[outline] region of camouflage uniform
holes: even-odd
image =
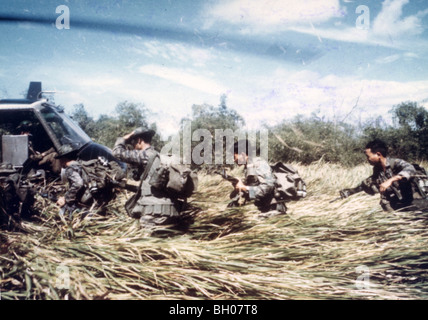
[[[77,204],[82,196],[85,190],[84,185],[84,181],[82,175],[82,168],[80,164],[76,161],[72,161],[64,170],[64,178],[69,182],[69,187],[67,191],[64,196],[65,200],[65,211],[67,211],[71,214],[77,206]]]
[[[266,161],[258,157],[248,161],[250,162],[245,167],[245,183],[248,187],[248,196],[249,200],[254,200],[254,203],[262,213],[272,210],[277,210],[282,213],[286,213],[286,208],[285,203],[276,201],[274,196],[275,194],[275,177],[270,166],[267,161]]]
[[[142,150],[126,150],[125,141],[123,138],[118,138],[113,149],[113,155],[118,159],[129,164],[134,165],[139,167],[141,172],[145,171],[147,165],[152,161],[151,167],[150,167],[146,177],[141,183],[137,194],[135,195],[138,199],[135,205],[128,212],[130,216],[139,219],[142,224],[147,225],[158,225],[168,223],[174,220],[178,217],[181,210],[182,203],[169,197],[164,190],[157,189],[151,186],[149,182],[151,178],[160,164],[160,160],[159,153],[152,147]]]
[[[386,157],[385,171],[381,166],[374,166],[372,175],[370,178],[375,187],[378,189],[381,184],[394,176],[399,175],[404,178],[396,182],[385,192],[381,196],[380,204],[385,211],[391,211],[410,206],[412,204],[414,197],[410,180],[411,177],[416,174],[415,168],[409,163],[401,159],[392,158]]]

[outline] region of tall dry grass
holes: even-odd
[[[260,219],[253,204],[237,208],[227,208],[231,186],[219,176],[200,175],[199,190],[191,200],[191,207],[186,214],[188,224],[172,230],[166,228],[151,236],[140,227],[138,221],[128,217],[123,207],[127,195],[124,191],[108,206],[107,215],[92,214],[76,214],[70,222],[59,219],[56,208],[44,199],[39,199],[42,211],[38,220],[22,223],[27,233],[0,231],[0,284],[2,299],[280,299],[424,299],[428,297],[427,271],[428,261],[428,247],[427,214],[416,212],[397,212],[389,215],[380,209],[378,196],[357,194],[347,199],[328,203],[337,196],[340,189],[354,186],[370,174],[371,167],[364,165],[349,169],[336,165],[319,162],[308,166],[295,165],[307,183],[309,192],[305,199],[288,204],[288,215]]]

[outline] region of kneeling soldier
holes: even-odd
[[[245,165],[245,183],[240,180],[235,186],[235,190],[238,192],[244,192],[249,200],[254,200],[254,203],[261,212],[260,217],[267,217],[286,213],[287,209],[285,203],[276,201],[275,196],[275,183],[276,179],[268,162],[259,157],[253,158],[250,156],[253,150],[249,140],[240,140],[234,144],[233,149],[235,163],[239,165]]]
[[[345,198],[357,192],[364,191],[369,194],[373,195],[378,192],[381,196],[380,205],[384,211],[392,211],[402,209],[414,210],[415,209],[424,209],[428,208],[428,201],[427,196],[415,183],[415,177],[418,177],[417,171],[413,165],[401,159],[393,158],[388,157],[387,146],[383,141],[377,139],[368,143],[365,148],[365,153],[367,160],[373,167],[373,174],[354,189],[345,189],[340,191],[341,198]]]

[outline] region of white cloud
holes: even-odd
[[[207,17],[206,26],[208,27],[216,22],[225,22],[237,25],[246,26],[243,32],[275,32],[286,29],[292,26],[304,24],[325,22],[334,17],[342,16],[344,12],[340,5],[339,0],[326,0],[322,1],[314,0],[303,0],[299,1],[289,0],[234,0],[230,1],[221,1],[212,7],[207,8]]]
[[[404,17],[403,14],[403,8],[410,0],[385,0],[382,5],[382,9],[377,16],[373,18],[374,12],[370,12],[372,21],[369,29],[360,29],[355,27],[337,28],[316,28],[305,26],[295,26],[290,29],[297,32],[314,35],[320,39],[325,38],[340,41],[381,45],[386,47],[401,48],[406,48],[410,39],[414,36],[420,35],[424,30],[421,19],[428,14],[428,10],[419,11],[418,13]]]
[[[322,41],[322,39],[329,39],[338,41],[358,43],[370,43],[370,31],[353,27],[341,28],[317,28],[302,26],[291,27],[290,30],[295,31],[301,33],[313,35]],[[389,47],[389,41],[384,41],[382,44],[378,39],[378,43]]]
[[[382,64],[386,64],[391,63],[400,59],[401,55],[397,54],[394,54],[389,56],[377,59],[376,62]]]
[[[421,19],[426,13],[419,12],[418,14],[405,17],[402,17],[403,13],[403,7],[409,3],[409,0],[385,0],[382,5],[382,9],[373,22],[373,34],[378,37],[393,37],[393,38],[412,35],[417,35],[423,32],[423,28],[421,24]]]
[[[142,41],[136,44],[134,43],[132,48],[129,49],[129,51],[140,55],[144,55],[150,58],[159,60],[160,58],[169,62],[190,64],[196,67],[204,67],[211,60],[215,59],[215,55],[209,50],[199,48],[185,44],[172,42],[162,42],[155,40],[150,41]]]
[[[420,81],[406,82],[356,79],[352,77],[342,77],[331,74],[327,76],[322,76],[317,73],[306,70],[282,77],[283,71],[279,70],[273,73],[270,77],[253,79],[254,85],[258,88],[250,92],[234,92],[227,98],[231,106],[240,106],[237,110],[243,114],[249,127],[256,128],[263,122],[271,125],[275,125],[285,119],[289,119],[298,114],[308,115],[315,111],[320,110],[320,115],[333,119],[343,120],[345,118],[350,121],[366,120],[379,115],[389,117],[388,111],[395,105],[405,101],[421,101],[427,97],[428,87],[428,81]]]
[[[410,52],[406,52],[402,54],[396,54],[380,58],[376,59],[376,62],[380,64],[388,64],[396,61],[400,59],[410,60],[419,58],[419,57],[416,53]]]
[[[407,48],[412,37],[420,35],[424,30],[422,20],[428,13],[428,9],[420,11],[413,15],[403,16],[403,8],[410,0],[384,0],[381,11],[374,17],[374,11],[370,11],[370,18],[372,22],[367,30],[359,28],[355,25],[346,27],[340,21],[335,23],[335,27],[315,27],[316,22],[324,22],[343,13],[338,3],[331,2],[328,7],[332,10],[322,10],[320,0],[318,5],[309,1],[300,2],[294,7],[290,5],[288,1],[281,2],[281,4],[275,3],[278,7],[278,13],[274,14],[265,9],[257,12],[257,8],[267,3],[262,1],[257,5],[248,0],[238,0],[220,5],[212,10],[212,16],[219,20],[223,20],[232,23],[250,26],[243,29],[247,32],[261,31],[266,32],[278,32],[284,29],[314,36],[321,42],[325,39],[347,42],[368,44],[394,48]],[[303,11],[306,6],[319,12],[319,15],[309,14],[309,11]],[[240,20],[236,16],[242,11]],[[287,11],[287,6],[295,9]],[[293,20],[292,16],[300,18]],[[356,19],[359,14],[355,13]],[[224,12],[224,17],[220,16]]]
[[[164,79],[180,85],[184,86],[203,92],[210,94],[219,96],[227,91],[227,88],[219,84],[215,81],[211,79],[194,73],[194,72],[177,68],[170,68],[158,65],[150,64],[152,65],[145,65],[139,68],[139,72]]]

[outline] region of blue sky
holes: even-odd
[[[64,106],[70,112],[75,104],[83,103],[91,115],[112,114],[117,103],[125,100],[142,103],[154,112],[151,120],[156,122],[163,136],[176,133],[180,118],[190,115],[192,105],[205,103],[218,106],[221,94],[226,94],[228,106],[238,111],[245,119],[249,130],[266,123],[272,125],[296,115],[316,112],[328,118],[355,122],[387,113],[393,105],[410,100],[428,106],[428,2],[418,0],[345,0],[281,0],[138,1],[118,0],[96,1],[51,0],[39,1],[18,0],[1,3],[0,15],[42,20],[38,23],[22,22],[0,22],[0,97],[20,97],[30,81],[42,81],[44,90],[56,90],[55,102]],[[70,14],[70,29],[59,29],[54,25],[61,13],[54,12],[59,5],[68,6]]]

